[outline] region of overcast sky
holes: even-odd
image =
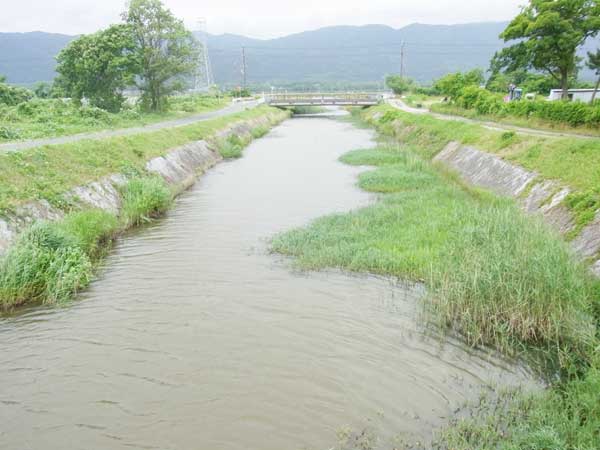
[[[448,24],[487,21],[498,21],[510,19],[519,11],[519,7],[525,0],[483,0],[476,1],[454,0],[208,0],[164,0],[165,4],[179,17],[184,19],[191,26],[199,16],[207,19],[209,33],[232,33],[261,38],[269,38],[332,25],[384,24],[397,28],[415,22],[430,24]],[[125,8],[125,0],[0,0],[3,4],[0,16],[0,32],[44,31],[71,34],[89,33],[118,21],[120,12]]]

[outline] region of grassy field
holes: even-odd
[[[62,195],[73,187],[87,183],[115,173],[142,173],[147,160],[164,154],[167,150],[186,143],[208,137],[217,130],[237,121],[254,118],[267,114],[283,114],[276,110],[264,106],[238,113],[181,127],[166,129],[150,133],[97,140],[84,140],[73,143],[41,147],[15,152],[0,154],[0,213],[10,211],[16,206],[30,200],[44,199],[56,206],[63,207],[67,206]]]
[[[473,409],[469,417],[458,419],[439,433],[435,444],[426,448],[463,450],[482,449],[593,449],[598,442],[600,426],[600,384],[598,354],[598,325],[600,321],[600,285],[589,274],[586,266],[573,258],[565,242],[538,220],[523,215],[514,202],[466,186],[450,173],[430,163],[430,159],[456,131],[450,127],[433,133],[416,127],[398,136],[402,144],[380,145],[377,149],[357,150],[344,155],[341,160],[347,164],[376,166],[375,170],[363,173],[358,180],[360,188],[380,194],[378,202],[371,206],[348,213],[326,216],[305,227],[280,234],[273,239],[272,250],[294,257],[299,268],[312,270],[328,267],[387,275],[424,282],[429,289],[423,305],[427,317],[435,324],[460,333],[472,346],[491,345],[508,354],[525,358],[555,382],[542,393],[499,392]],[[501,136],[467,127],[457,136],[468,136],[471,142],[485,143],[498,151],[504,146]]]
[[[514,116],[487,115],[481,114],[474,110],[462,108],[456,105],[438,102],[434,102],[429,105],[430,110],[437,113],[460,116],[480,121],[494,122],[526,128],[581,134],[600,137],[600,130],[596,127],[583,126],[575,127],[564,124],[553,122],[532,117],[526,118]]]
[[[222,108],[230,102],[230,98],[199,95],[190,95],[171,98],[169,111],[162,113],[142,113],[138,107],[127,107],[119,113],[110,113],[100,109],[86,106],[76,107],[71,103],[56,99],[34,99],[16,106],[6,106],[0,105],[0,143],[19,140],[61,136],[107,129],[125,128],[145,125],[161,121],[183,117],[198,113],[210,111]]]
[[[574,189],[566,204],[573,212],[578,222],[578,230],[591,221],[600,205],[600,139],[551,138],[520,135],[513,132],[504,132],[489,130],[477,124],[440,120],[428,115],[416,115],[397,110],[389,106],[378,106],[370,111],[371,118],[375,113],[384,114],[383,120],[375,123],[382,132],[415,146],[416,151],[426,159],[432,159],[450,140],[473,146],[483,151],[496,154],[506,160],[538,173],[540,181],[544,179],[556,180]]]

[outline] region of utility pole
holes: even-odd
[[[404,78],[405,64],[405,43],[406,42],[402,41],[401,46],[401,63],[400,74],[402,80]]]
[[[242,50],[242,87],[245,91],[246,88],[247,80],[247,70],[246,57],[245,48],[243,45]]]

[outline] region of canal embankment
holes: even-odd
[[[4,310],[29,302],[57,302],[69,298],[88,284],[93,277],[94,267],[104,248],[118,234],[129,228],[146,222],[164,212],[169,206],[173,198],[191,185],[199,175],[222,160],[241,156],[242,149],[254,138],[262,136],[274,125],[289,116],[286,112],[266,107],[258,108],[185,126],[138,135],[39,147],[0,155],[1,174],[0,179],[0,298]]]

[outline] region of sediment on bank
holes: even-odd
[[[371,109],[366,115],[366,119],[381,132],[405,143],[419,147],[419,152],[426,158],[443,165],[459,174],[461,178],[471,185],[488,189],[497,194],[516,199],[525,212],[539,216],[569,242],[574,252],[589,263],[592,272],[600,278],[600,173],[596,170],[600,165],[600,139],[581,140],[565,138],[522,137],[513,132],[499,132],[486,129],[478,125],[444,121],[425,116],[415,116],[386,106]]]
[[[92,278],[94,266],[103,253],[103,249],[118,234],[126,229],[148,221],[164,212],[170,205],[172,198],[190,186],[199,175],[222,160],[241,156],[242,150],[252,139],[262,136],[273,126],[288,117],[288,113],[266,107],[188,126],[138,136],[39,148],[0,156],[0,165],[5,169],[0,176],[0,254],[0,306],[4,311],[29,302],[55,302],[70,298],[73,294],[87,285]]]

